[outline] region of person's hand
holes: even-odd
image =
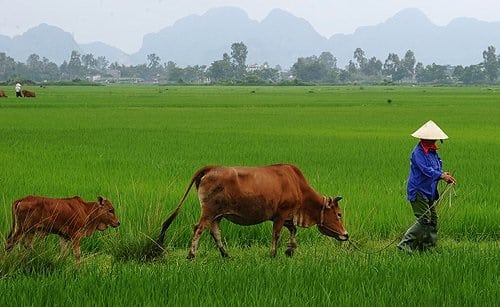
[[[446,172],[442,173],[442,174],[440,178],[447,182],[447,183],[452,184],[456,184],[456,180],[452,175],[447,172]]]

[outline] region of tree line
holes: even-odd
[[[68,60],[58,65],[36,54],[30,54],[25,63],[19,62],[0,51],[0,82],[10,84],[18,81],[31,80],[36,83],[45,82],[69,82],[73,83],[84,82],[118,82],[122,81],[188,84],[303,84],[385,84],[389,83],[456,84],[499,84],[500,58],[494,46],[490,46],[482,53],[483,61],[474,65],[465,66],[459,65],[455,66],[435,64],[425,65],[417,61],[414,52],[410,50],[400,57],[397,53],[390,53],[383,62],[375,57],[368,57],[360,47],[353,52],[353,57],[344,68],[339,68],[335,57],[329,52],[323,52],[319,55],[298,58],[288,71],[279,66],[271,67],[266,63],[259,65],[246,65],[248,50],[243,42],[232,43],[230,53],[223,53],[222,59],[214,61],[209,65],[199,65],[180,67],[173,61],[163,62],[159,56],[154,53],[147,55],[147,63],[127,66],[116,62],[111,63],[104,57],[91,54],[82,54],[73,50]]]

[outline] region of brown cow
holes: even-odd
[[[7,96],[3,90],[0,90],[0,97],[7,97]]]
[[[35,92],[34,92],[27,90],[22,90],[22,93],[23,97],[36,97]]]
[[[40,196],[28,196],[21,199],[14,201],[12,207],[12,227],[6,243],[6,250],[9,251],[21,240],[26,247],[31,246],[35,233],[40,233],[44,236],[50,234],[56,234],[60,235],[61,253],[63,256],[67,254],[68,244],[71,240],[73,246],[73,250],[77,263],[80,263],[80,239],[85,236],[90,236],[97,230],[104,231],[108,226],[117,227],[121,224],[115,214],[113,206],[111,202],[99,196],[96,202],[86,202],[78,196],[70,198],[51,198]]]
[[[229,257],[221,240],[219,224],[223,217],[238,225],[254,225],[269,220],[273,222],[271,257],[276,256],[276,247],[283,225],[289,230],[291,235],[286,254],[292,256],[297,245],[295,237],[297,226],[308,228],[316,224],[320,232],[325,235],[344,241],[348,239],[348,234],[343,225],[338,201],[343,198],[339,196],[334,198],[322,196],[311,187],[302,173],[297,167],[289,164],[279,164],[270,166],[254,167],[241,167],[207,166],[202,168],[195,173],[188,187],[175,210],[163,224],[161,232],[157,242],[159,246],[163,246],[165,232],[177,215],[193,184],[196,185],[201,206],[201,217],[195,226],[190,250],[188,254],[188,259],[194,258],[198,247],[199,240],[206,227],[210,226],[210,232],[223,257]]]

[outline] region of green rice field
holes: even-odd
[[[8,254],[0,247],[0,306],[377,306],[498,306],[500,299],[500,120],[500,87],[336,87],[242,87],[138,85],[124,86],[25,88],[36,92],[37,98],[0,98],[0,242],[4,244],[11,225],[11,203],[27,194],[66,197],[77,195],[91,202],[101,195],[112,201],[121,222],[121,227],[97,233],[82,240],[82,266],[76,266],[73,254],[61,259],[56,235],[37,241],[30,251],[18,246]],[[195,192],[190,193],[179,215],[166,234],[166,249],[162,256],[151,261],[144,259],[164,221],[177,204],[196,169],[209,164],[256,166],[275,163],[292,163],[299,167],[316,191],[329,196],[342,195],[344,223],[352,241],[342,243],[321,235],[315,226],[308,229],[298,228],[298,247],[292,259],[284,255],[289,235],[284,229],[276,258],[270,258],[271,222],[245,227],[222,221],[220,230],[231,259],[222,259],[208,232],[203,234],[195,261],[186,260],[192,232],[200,211]],[[439,245],[436,251],[409,255],[397,250],[396,243],[414,220],[406,195],[406,181],[409,169],[409,156],[417,140],[409,135],[429,119],[433,120],[451,137],[439,146],[445,170],[452,172],[458,183],[438,204],[439,224]]]

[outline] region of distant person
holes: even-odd
[[[407,184],[407,198],[410,202],[416,221],[406,232],[398,247],[401,250],[411,253],[416,250],[424,251],[430,248],[435,247],[437,243],[438,219],[434,202],[440,197],[437,189],[439,180],[443,180],[450,184],[456,184],[455,178],[447,172],[442,172],[442,161],[437,152],[438,148],[435,143],[437,139],[441,141],[449,137],[432,121],[430,120],[412,134],[412,136],[420,139],[419,143],[414,147],[410,160],[410,172]]]
[[[23,97],[22,94],[21,88],[21,84],[20,83],[16,83],[15,87],[16,97]]]

